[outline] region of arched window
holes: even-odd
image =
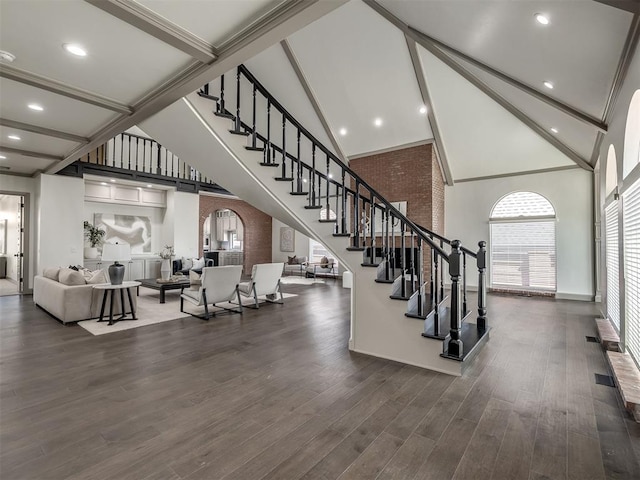
[[[549,201],[541,195],[531,192],[517,192],[507,195],[498,201],[491,212],[490,223],[491,236],[490,251],[490,280],[492,288],[519,291],[541,291],[548,292],[556,290],[555,210]]]
[[[623,158],[623,179],[640,163],[640,90],[636,90],[630,102],[625,130]]]
[[[617,185],[617,162],[615,150],[614,146],[610,145],[608,150],[607,157],[606,165],[605,188],[605,197],[609,195],[612,191],[613,192]]]

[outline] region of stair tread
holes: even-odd
[[[346,250],[351,251],[364,251],[365,249],[365,247],[355,247],[351,246],[346,248],[348,249]]]
[[[229,132],[236,135],[247,136],[251,135],[250,134],[249,132],[242,130],[240,130],[230,129]]]
[[[269,167],[278,167],[280,164],[277,163],[263,162],[258,163],[262,166]]]
[[[320,219],[319,222],[322,223],[335,223],[338,221],[335,219]]]
[[[309,194],[309,192],[288,192],[292,195],[297,196],[305,196]]]
[[[463,354],[461,359],[456,357],[449,356],[446,351],[439,356],[459,362],[467,362],[473,358],[479,352],[481,347],[489,338],[490,327],[480,331],[476,324],[464,322],[462,326],[461,333],[461,339],[463,343]],[[446,341],[444,344],[446,349]]]
[[[224,118],[235,120],[235,116],[231,114],[227,113],[219,112],[213,112],[214,114],[215,115],[219,117]]]
[[[245,149],[251,151],[258,151],[262,152],[264,151],[264,147],[261,147],[245,146]]]
[[[333,236],[336,237],[349,237],[352,235],[349,233],[334,233]]]
[[[274,177],[275,181],[293,181],[294,179],[295,178],[283,177]]]
[[[379,279],[375,279],[375,283],[393,284],[394,282],[394,280]]]
[[[324,208],[320,205],[307,205],[303,207],[306,209],[320,209]]]
[[[365,267],[376,267],[376,269],[379,265],[379,263],[370,263],[364,262],[360,264],[362,265],[360,266]]]
[[[197,93],[200,97],[215,101],[217,102],[219,99],[219,97],[218,97],[204,93],[205,92],[198,91]]]

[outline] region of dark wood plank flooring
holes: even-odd
[[[96,337],[76,325],[64,326],[33,305],[31,297],[0,297],[0,476],[3,480],[90,479],[350,479],[640,479],[640,428],[621,407],[616,389],[594,383],[594,373],[609,373],[600,344],[587,343],[584,335],[594,335],[596,307],[588,303],[492,295],[489,299],[491,339],[462,378],[454,378],[393,362],[348,352],[349,292],[330,282],[325,285],[301,286],[285,285],[285,291],[299,294],[285,303],[218,317],[206,322],[192,317]],[[177,308],[177,302],[168,300],[167,308]]]

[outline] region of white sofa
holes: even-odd
[[[75,322],[99,317],[104,290],[94,290],[94,284],[68,285],[44,276],[37,276],[34,278],[33,297],[34,303],[39,306],[58,319],[63,323]],[[120,314],[122,309],[119,295],[114,295],[114,314]],[[137,295],[131,294],[135,309],[137,304]],[[107,303],[104,314],[108,316],[109,305]],[[125,294],[125,304],[128,310],[128,301]]]

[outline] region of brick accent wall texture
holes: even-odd
[[[210,214],[222,209],[229,209],[234,211],[243,222],[244,230],[244,273],[249,275],[254,264],[272,262],[272,217],[264,213],[241,200],[230,198],[204,195],[200,195],[199,210],[199,251],[202,252],[203,244],[203,225],[205,220]]]
[[[426,144],[373,155],[351,160],[349,166],[369,184],[388,200],[392,202],[407,201],[407,215],[411,220],[440,234],[444,234],[444,182],[437,161],[434,149],[431,144]]]

